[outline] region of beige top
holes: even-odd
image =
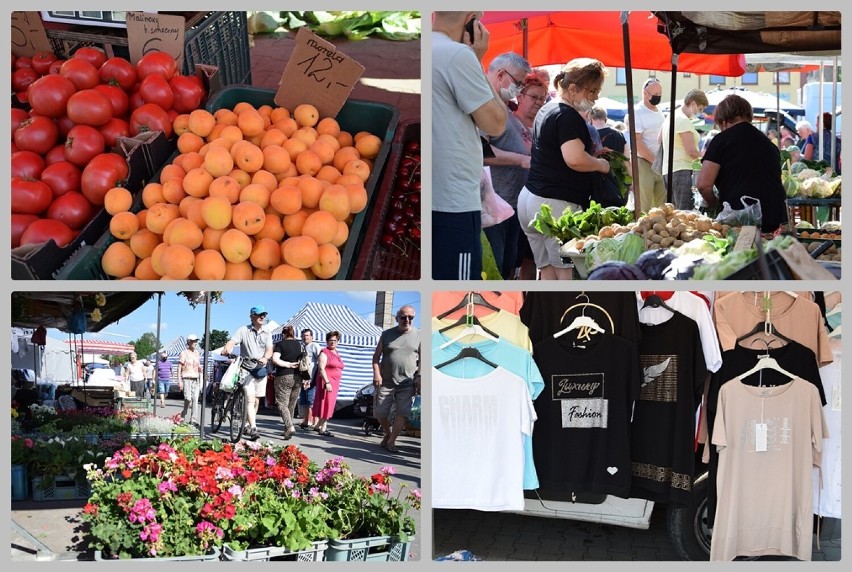
[[[770,311],[770,320],[774,327],[783,335],[811,349],[816,356],[819,366],[823,366],[834,361],[820,310],[817,304],[801,295],[795,298],[784,292],[771,292],[772,307]],[[765,320],[765,313],[762,309],[762,293],[757,293],[756,302],[754,293],[738,293],[718,297],[714,306],[714,316],[720,343],[723,351],[733,349],[737,338],[748,333],[758,324]],[[757,335],[742,342],[747,347],[756,337],[764,337]],[[752,347],[757,348],[764,346],[756,341]]]
[[[199,379],[202,369],[198,353],[187,348],[182,351],[179,356],[180,375],[180,379]]]
[[[712,538],[710,559],[729,561],[738,556],[785,555],[804,560],[811,560],[813,524],[812,466],[820,467],[824,438],[829,435],[817,389],[813,384],[798,378],[783,386],[763,387],[746,386],[737,377],[722,386],[719,398],[719,408],[711,441],[720,450],[717,483],[718,504]],[[768,426],[766,451],[756,451],[756,425],[762,422]]]

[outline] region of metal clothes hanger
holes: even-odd
[[[472,303],[478,305],[485,307],[498,313],[501,309],[490,303],[478,292],[467,292],[457,305],[451,309],[444,312],[437,316],[439,320],[444,318],[465,307]]]
[[[607,332],[592,318],[585,315],[585,308],[589,306],[597,308],[606,315],[610,323],[612,333],[614,333],[614,323],[609,313],[602,307],[596,304],[591,303],[589,297],[583,291],[575,298],[586,297],[586,302],[573,305],[566,310],[560,319],[560,323],[564,320],[567,314],[573,309],[579,307],[583,308],[581,316],[576,317],[567,327],[553,334],[554,339],[576,329],[579,330],[578,339],[590,340],[591,332],[603,333]]]
[[[463,359],[470,358],[479,360],[496,369],[498,365],[492,362],[483,356],[478,349],[474,347],[466,346],[454,357],[438,365],[434,366],[436,369],[440,369],[450,364]]]
[[[442,333],[447,330],[452,329],[460,325],[466,326],[462,331],[453,338],[443,343],[439,348],[443,349],[465,337],[473,335],[483,337],[491,341],[499,341],[499,336],[495,333],[481,325],[479,321],[473,313],[473,302],[467,304],[466,314],[462,317],[454,324],[441,329],[438,333]]]

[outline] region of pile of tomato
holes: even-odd
[[[421,154],[419,141],[411,140],[403,144],[402,155],[398,165],[393,189],[391,194],[389,210],[384,223],[383,232],[380,238],[380,243],[386,248],[395,250],[404,255],[409,254],[409,249],[420,251],[421,229],[421,211],[420,207],[421,191]]]
[[[81,46],[69,60],[64,60],[49,52],[38,53],[31,57],[12,57],[12,91],[20,106],[11,108],[11,246],[34,244],[53,239],[60,247],[68,244],[101,210],[106,192],[114,187],[123,185],[129,174],[125,156],[110,152],[120,137],[132,137],[145,131],[162,131],[171,138],[173,118],[200,107],[207,94],[200,77],[179,74],[175,58],[163,52],[149,52],[135,64],[118,57],[108,58],[102,49]]]

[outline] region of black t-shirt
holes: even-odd
[[[634,344],[617,336],[606,334],[593,336],[584,348],[574,347],[575,337],[572,332],[557,338],[550,337],[534,346],[534,358],[545,382],[545,388],[534,403],[537,419],[532,437],[534,462],[540,483],[539,491],[541,498],[561,498],[567,493],[597,493],[610,494],[625,498],[629,497],[631,479],[630,456],[630,418],[633,402],[638,395],[640,382],[637,348]]]
[[[281,361],[296,362],[300,359],[302,345],[297,339],[281,339],[275,346],[273,351],[279,353]],[[285,374],[292,374],[297,372],[299,368],[291,368],[276,366],[276,372],[278,375]]]
[[[706,409],[708,432],[708,442],[712,435],[717,409],[719,392],[723,384],[750,370],[757,363],[759,356],[768,353],[765,348],[748,348],[737,345],[733,349],[722,352],[722,367],[711,376]],[[791,342],[782,347],[773,347],[768,350],[769,355],[776,360],[781,368],[817,386],[822,405],[826,405],[826,398],[819,372],[819,367],[815,353],[807,347],[797,342]],[[756,386],[761,383],[767,386],[782,385],[789,382],[790,378],[774,370],[768,368],[742,379],[744,384]],[[710,449],[708,508],[709,522],[713,521],[716,505],[716,475],[718,467],[718,453],[714,445]]]
[[[721,165],[714,184],[719,190],[720,205],[722,201],[730,203],[732,209],[739,210],[743,208],[740,198],[746,195],[760,200],[762,213],[762,231],[769,232],[776,230],[778,226],[787,221],[786,196],[781,180],[780,152],[777,146],[751,123],[743,122],[734,125],[717,134],[708,145],[705,151],[704,159]]]
[[[580,138],[587,153],[593,153],[594,148],[587,124],[577,111],[568,105],[557,100],[553,100],[543,106],[536,115],[533,126],[530,170],[526,185],[528,190],[539,197],[556,199],[579,204],[585,208],[589,203],[593,180],[591,172],[583,173],[575,171],[566,164],[562,154],[561,146],[566,142]]]
[[[642,324],[639,357],[643,372],[642,388],[635,404],[631,429],[631,453],[633,476],[631,496],[661,502],[688,504],[692,499],[692,487],[695,470],[694,453],[695,415],[699,405],[707,372],[698,327],[695,321],[676,311],[669,320],[657,325]]]
[[[624,135],[620,132],[608,126],[597,129],[601,139],[601,144],[605,147],[622,154],[624,154],[624,150],[626,145],[626,141]]]

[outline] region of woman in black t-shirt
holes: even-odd
[[[275,402],[284,424],[283,438],[288,441],[296,432],[292,419],[292,415],[295,408],[301,387],[301,381],[298,374],[298,364],[301,353],[301,343],[295,339],[294,327],[289,325],[282,329],[282,339],[274,346],[272,361],[277,366],[276,375],[274,379]]]
[[[528,238],[541,279],[570,279],[572,275],[570,265],[563,263],[559,253],[559,243],[553,238],[544,236],[528,226],[543,203],[549,204],[555,217],[559,217],[567,206],[576,211],[588,206],[593,183],[592,172],[609,172],[609,164],[605,159],[593,157],[594,148],[587,124],[581,115],[592,108],[600,93],[607,71],[600,61],[588,58],[579,58],[568,62],[553,81],[559,95],[544,105],[537,114],[533,127],[530,170],[526,185],[521,191],[518,201],[518,215],[523,229]]]
[[[728,202],[734,210],[744,209],[741,197],[749,196],[759,200],[762,213],[762,232],[774,232],[782,224],[787,222],[786,195],[781,180],[780,150],[751,122],[753,118],[752,108],[748,101],[737,95],[729,95],[719,103],[715,111],[715,121],[721,130],[712,140],[706,148],[696,185],[708,206],[713,207],[722,202]],[[718,199],[713,192],[714,184],[719,191]]]

